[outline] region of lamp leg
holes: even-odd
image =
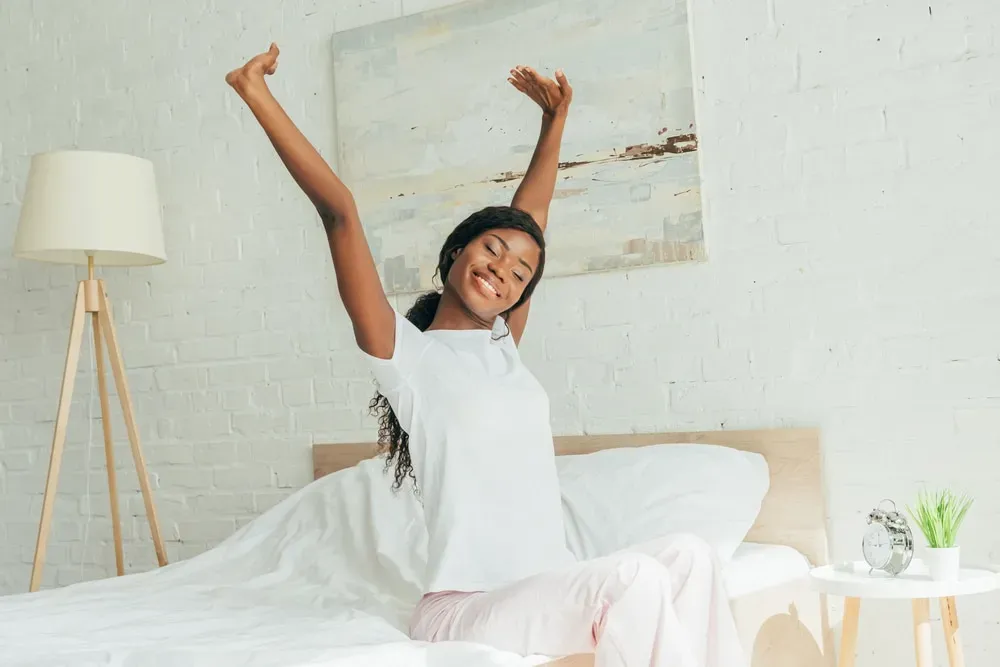
[[[123,362],[113,322],[113,317],[103,281],[99,281],[99,293],[100,305],[99,314],[108,349],[110,363],[120,401],[146,512],[159,565],[163,566],[168,564],[154,505],[146,467],[141,449]]]
[[[85,323],[84,287],[82,283],[78,287],[71,324],[68,347],[61,387],[49,464],[43,500],[39,529],[30,580],[29,590],[33,592],[38,590],[41,582],[43,563],[46,549],[65,441],[66,431],[77,369],[80,355],[83,330]]]
[[[96,369],[100,399],[102,425],[103,429],[106,465],[108,480],[109,496],[115,553],[116,571],[118,576],[122,576],[124,572],[124,560],[122,536],[117,488],[116,474],[110,416],[110,408],[103,362],[103,354],[100,316],[98,312],[92,312],[93,339],[95,350]]]

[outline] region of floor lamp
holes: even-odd
[[[123,361],[103,280],[95,279],[94,266],[142,266],[163,263],[166,258],[154,172],[150,161],[128,155],[91,151],[60,151],[37,155],[32,158],[14,246],[14,256],[40,261],[88,266],[87,278],[79,282],[71,321],[68,349],[64,368],[29,590],[36,591],[39,587],[66,436],[67,425],[87,313],[91,321],[100,400],[117,574],[125,574],[111,428],[109,401],[104,371],[104,342],[122,410],[159,566],[166,565],[167,561],[138,434]]]

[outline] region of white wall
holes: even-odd
[[[864,513],[885,496],[907,501],[921,482],[957,485],[979,497],[962,539],[969,561],[999,560],[997,465],[1000,461],[1000,228],[993,217],[1000,146],[999,7],[991,0],[957,2],[776,0],[744,2],[693,2],[695,52],[706,211],[708,263],[548,281],[536,302],[523,352],[552,395],[555,429],[562,433],[818,425],[822,430],[834,556],[857,557]],[[203,551],[310,479],[311,442],[370,440],[374,430],[364,411],[371,389],[339,305],[321,229],[253,121],[223,84],[224,73],[275,38],[284,50],[275,88],[292,115],[327,156],[333,147],[329,44],[332,31],[423,10],[434,2],[387,0],[252,2],[89,2],[7,0],[0,5],[0,303],[0,593],[26,590],[64,353],[75,274],[71,269],[13,261],[9,255],[30,153],[73,146],[135,152],[154,161],[160,177],[170,262],[154,269],[107,273],[171,560]],[[82,363],[44,585],[49,587],[113,571],[99,422],[87,423],[91,377]],[[880,641],[878,628],[909,633],[907,604],[865,609],[862,665],[910,659],[910,641]],[[120,420],[115,421],[121,479],[127,497],[126,558],[134,571],[154,563]],[[970,665],[1000,650],[993,597],[960,603]],[[87,430],[92,431],[90,479],[93,521],[85,522]]]

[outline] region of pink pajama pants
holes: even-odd
[[[577,563],[562,570],[540,574],[491,592],[443,592],[426,595],[415,610],[411,625],[411,638],[424,641],[469,641],[524,655],[544,655],[554,658],[577,653],[595,653],[595,667],[745,667],[747,663],[742,650],[714,552],[704,541],[690,535],[668,537],[595,560]]]

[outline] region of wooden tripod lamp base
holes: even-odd
[[[94,264],[119,267],[154,266],[167,260],[153,163],[148,160],[127,154],[98,151],[60,150],[32,155],[13,250],[16,257],[35,261],[88,266],[87,279],[78,283],[41,513],[29,590],[38,591],[51,523],[84,327],[89,313],[93,330],[114,538],[117,574],[125,574],[107,386],[104,373],[104,344],[112,370],[159,564],[167,562],[141,448],[124,366],[103,281],[94,279]]]
[[[77,291],[70,330],[69,343],[61,387],[60,395],[29,590],[37,591],[41,583],[43,564],[66,437],[66,431],[76,374],[79,362],[83,332],[88,312],[92,324],[94,347],[101,411],[117,574],[124,575],[124,560],[110,417],[110,407],[104,370],[102,341],[106,342],[108,357],[120,402],[159,566],[168,564],[157,518],[147,471],[141,448],[125,371],[113,321],[113,317],[103,281],[94,279],[92,259],[88,264],[89,279],[80,281]]]

